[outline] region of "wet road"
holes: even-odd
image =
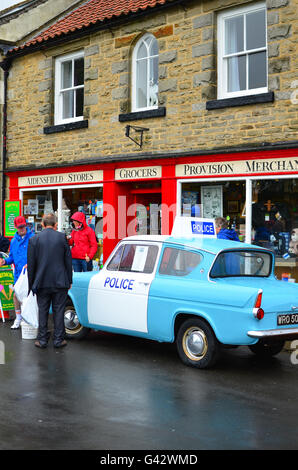
[[[291,365],[289,353],[284,352],[266,362],[261,362],[246,348],[224,351],[219,363],[214,370],[201,371],[186,367],[178,360],[174,345],[160,344],[135,338],[92,332],[84,341],[69,341],[68,347],[56,351],[50,342],[46,351],[35,348],[32,340],[21,340],[21,331],[11,331],[9,322],[0,325],[0,338],[6,345],[6,364],[0,366],[1,405],[0,410],[0,449],[124,449],[128,450],[149,449],[184,449],[188,450],[237,449],[296,449],[298,440],[297,414],[298,404],[298,365]]]

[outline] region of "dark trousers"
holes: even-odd
[[[53,342],[55,346],[60,344],[64,340],[65,336],[64,316],[67,297],[68,289],[56,289],[45,288],[37,290],[37,300],[39,311],[39,330],[37,339],[39,340],[41,344],[46,345],[48,341],[48,317],[50,308],[52,304],[52,309],[54,325],[54,331]]]
[[[88,263],[86,260],[81,259],[77,259],[73,258],[72,261],[72,265],[74,272],[83,272],[92,271],[92,263],[91,259]]]

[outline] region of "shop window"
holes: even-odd
[[[78,188],[62,189],[62,208],[61,219],[62,229],[68,236],[72,230],[71,217],[76,211],[84,213],[86,220],[86,224],[94,230],[98,243],[98,250],[94,258],[100,261],[101,265],[103,242],[103,191],[102,187],[86,187],[82,188]]]
[[[94,258],[102,263],[103,235],[103,192],[102,187],[92,187],[74,188],[46,190],[38,189],[34,191],[22,191],[23,207],[23,214],[26,218],[27,224],[33,232],[38,232],[42,230],[41,222],[43,214],[48,213],[54,213],[59,223],[57,228],[69,236],[72,230],[71,217],[77,211],[84,213],[86,220],[86,224],[94,230],[98,243],[98,250]],[[61,195],[62,205],[58,206],[58,192],[61,191]]]
[[[23,214],[26,220],[28,226],[32,231],[36,233],[42,231],[42,226],[41,224],[43,215],[46,213],[53,213],[57,214],[58,205],[57,202],[57,190],[38,190],[34,191],[28,191],[23,193]]]
[[[132,110],[133,112],[154,109],[158,109],[158,43],[155,37],[150,34],[146,34],[139,40],[134,49],[133,54],[133,73]]]
[[[245,182],[241,181],[225,181],[221,182],[214,182],[210,183],[206,182],[201,183],[197,182],[182,183],[181,212],[182,216],[202,217],[207,218],[226,217],[228,224],[228,228],[236,230],[241,241],[244,241],[245,235]]]
[[[298,256],[298,179],[276,179],[272,180],[259,180],[253,182],[252,228],[252,237],[254,244],[271,249],[275,254],[277,258],[282,258],[284,265],[290,265],[292,260],[296,260]]]
[[[202,261],[202,256],[198,253],[193,252],[169,247],[166,247],[163,254],[162,259],[159,270],[159,274],[177,276],[185,276],[192,272]]]
[[[247,95],[258,94],[267,92],[267,50],[266,27],[266,7],[264,3],[258,3],[247,7],[226,11],[218,15],[218,99],[238,97]]]
[[[55,125],[68,123],[83,120],[84,90],[84,57],[83,52],[78,52],[76,53],[67,55],[56,59],[55,68]]]

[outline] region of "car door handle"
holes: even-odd
[[[140,285],[148,286],[149,284],[149,282],[141,282],[141,281],[137,283]]]

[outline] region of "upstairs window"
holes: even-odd
[[[218,15],[218,98],[229,98],[267,92],[267,57],[266,8],[264,3],[259,3],[252,6],[226,11]]]
[[[55,68],[55,124],[61,124],[83,120],[84,91],[84,56],[83,52],[78,52],[76,53],[67,55],[56,59]]]
[[[133,54],[133,80],[132,111],[139,111],[158,108],[158,43],[155,37],[150,34],[145,34],[138,42],[135,47]]]

